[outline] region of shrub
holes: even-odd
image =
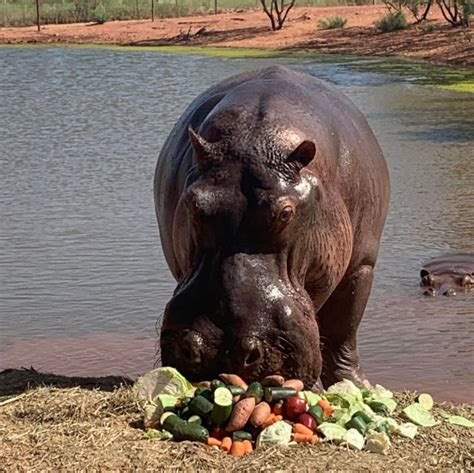
[[[383,16],[377,21],[375,23],[376,28],[383,32],[390,32],[398,30],[406,29],[408,27],[405,15],[401,12],[390,12]]]
[[[347,22],[347,19],[343,17],[339,16],[330,16],[326,18],[319,21],[318,25],[320,29],[330,29],[341,28],[345,26]]]
[[[419,24],[419,29],[424,33],[429,33],[433,32],[438,29],[439,29],[439,25],[436,23],[430,21],[426,21]]]
[[[98,24],[102,24],[106,22],[108,18],[104,5],[100,3],[92,10],[91,15],[91,21],[92,21]]]

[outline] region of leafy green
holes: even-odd
[[[368,435],[365,447],[369,451],[376,453],[383,454],[385,455],[391,447],[391,443],[388,435],[382,432],[377,432],[371,430]]]
[[[353,428],[351,428],[345,433],[344,438],[344,443],[358,450],[362,450],[364,446],[365,440],[363,435],[357,430]]]
[[[407,438],[414,439],[417,433],[418,429],[416,425],[412,423],[406,422],[408,423],[404,423],[400,424],[396,432],[400,435]]]
[[[256,443],[257,447],[265,445],[287,445],[291,442],[292,427],[290,424],[284,421],[279,421],[264,429],[259,435]]]
[[[327,389],[327,393],[339,393],[337,394],[345,393],[354,396],[357,400],[362,401],[363,398],[361,390],[350,380],[344,379],[344,380],[334,384]]]
[[[344,441],[347,430],[343,427],[337,424],[326,422],[324,422],[317,427],[317,430],[323,434],[325,438],[323,439],[326,441],[334,441],[332,440]]]
[[[149,429],[151,430],[146,431],[143,436],[145,439],[152,440],[168,440],[173,438],[172,434],[167,431],[164,430],[162,431],[154,429]]]
[[[462,416],[456,415],[452,415],[448,413],[445,411],[441,411],[441,415],[447,423],[448,423],[461,426],[468,428],[474,428],[474,422]]]
[[[317,405],[318,401],[322,399],[322,397],[318,394],[311,391],[300,391],[298,394],[299,397],[305,400],[308,406],[311,407],[315,405]]]
[[[440,424],[434,418],[430,411],[427,410],[417,402],[406,407],[403,412],[407,418],[416,424],[425,427],[430,427]]]

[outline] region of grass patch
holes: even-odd
[[[342,28],[346,25],[347,21],[347,18],[335,15],[334,16],[330,16],[326,18],[319,21],[318,26],[321,29],[331,29]]]

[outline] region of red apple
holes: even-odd
[[[302,413],[298,418],[298,422],[304,425],[314,432],[316,431],[317,425],[317,424],[315,420],[311,415],[307,413]]]
[[[287,399],[284,403],[283,407],[286,418],[290,420],[294,420],[298,418],[298,416],[306,412],[307,408],[306,401],[297,396],[294,396]]]

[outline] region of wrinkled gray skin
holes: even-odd
[[[364,117],[342,93],[313,77],[281,67],[270,67],[233,77],[209,89],[194,100],[176,124],[163,147],[157,165],[154,185],[156,210],[164,254],[177,284],[173,297],[166,306],[161,334],[162,364],[174,366],[192,380],[212,379],[220,372],[238,373],[248,382],[276,372],[291,378],[300,378],[311,387],[320,376],[326,386],[345,377],[359,382],[363,380],[356,343],[356,333],[370,293],[378,250],[389,201],[389,177],[381,150]]]
[[[432,296],[441,295],[449,296],[456,295],[457,292],[464,292],[474,290],[474,254],[460,253],[459,254],[445,255],[434,259],[424,264],[420,272],[421,281],[420,284],[423,294]]]

